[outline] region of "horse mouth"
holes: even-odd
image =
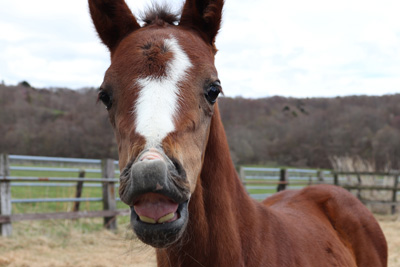
[[[188,220],[188,203],[191,195],[186,174],[180,163],[173,159],[168,158],[163,152],[155,149],[151,149],[141,153],[133,163],[127,166],[121,174],[119,193],[122,201],[131,207],[131,225],[138,238],[145,243],[154,247],[161,248],[165,248],[177,241],[182,235],[186,227]]]
[[[159,194],[148,193],[139,198],[131,208],[131,225],[138,238],[145,243],[157,248],[165,248],[171,245],[180,239],[186,227],[188,220],[188,204],[189,200],[179,204],[167,197]]]
[[[155,193],[146,193],[138,198],[133,205],[134,210],[138,216],[140,221],[151,224],[160,224],[165,223],[172,222],[178,219],[180,215],[178,211],[179,204],[174,201],[170,198],[161,194]]]

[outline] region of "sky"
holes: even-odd
[[[217,38],[216,44],[219,51],[216,57],[216,65],[225,95],[233,97],[261,98],[277,95],[289,97],[329,97],[353,95],[380,95],[400,93],[400,0],[340,0],[332,1],[310,0],[248,0],[225,0],[222,28]],[[75,89],[86,87],[97,87],[101,84],[104,73],[110,63],[108,50],[100,43],[90,19],[86,0],[12,0],[0,0],[0,80],[9,86],[25,80],[35,87],[64,87]],[[148,0],[126,0],[134,14],[138,14],[152,1]],[[183,1],[171,1],[176,9],[182,7]]]

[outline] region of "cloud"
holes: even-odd
[[[374,94],[395,93],[400,90],[399,78],[400,74],[400,27],[397,12],[400,6],[396,1],[373,2],[369,1],[337,1],[333,2],[307,1],[298,2],[294,1],[257,2],[252,5],[227,0],[228,6],[225,13],[225,23],[218,40],[220,51],[217,57],[217,64],[225,92],[248,97],[255,97],[273,95],[281,95],[302,97],[313,96],[328,96],[358,94]]]
[[[287,1],[254,0],[250,2],[235,0],[226,1],[223,25],[217,40],[218,53],[216,59],[216,64],[225,94],[229,96],[262,97],[276,95],[300,97],[345,95],[358,94],[372,94],[376,95],[400,92],[400,26],[397,13],[400,8],[400,2],[393,0],[372,1],[366,0],[323,2],[315,0]],[[99,41],[90,20],[86,1],[78,0],[63,1],[45,0],[21,0],[4,2],[0,11],[0,78],[7,83],[16,83],[25,79],[35,86],[78,88],[88,86],[98,86],[102,81],[104,72],[110,64],[108,51]],[[136,15],[151,2],[146,0],[128,0],[128,4]],[[182,3],[174,2],[174,8],[178,9]]]
[[[26,79],[33,85],[39,87],[64,87],[79,88],[87,86],[99,86],[102,80],[102,76],[109,64],[108,52],[99,42],[91,24],[86,1],[51,1],[42,0],[38,1],[8,1],[5,9],[0,10],[0,30],[2,34],[0,38],[0,48],[2,52],[0,56],[0,79],[13,84]]]

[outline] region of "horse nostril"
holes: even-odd
[[[178,162],[174,160],[173,163],[174,166],[176,170],[178,170],[182,167],[181,166]]]
[[[182,178],[185,178],[186,177],[186,173],[182,165],[175,159],[171,159],[171,160],[173,164],[177,174]]]

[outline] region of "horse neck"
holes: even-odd
[[[189,208],[189,221],[187,229],[181,241],[168,249],[162,250],[157,250],[158,261],[160,265],[167,260],[173,262],[172,266],[230,266],[237,266],[239,262],[243,262],[243,238],[248,228],[247,222],[251,222],[256,208],[254,201],[250,199],[239,178],[232,162],[226,137],[217,106],[212,121],[202,171],[198,180],[196,189],[190,201]]]

